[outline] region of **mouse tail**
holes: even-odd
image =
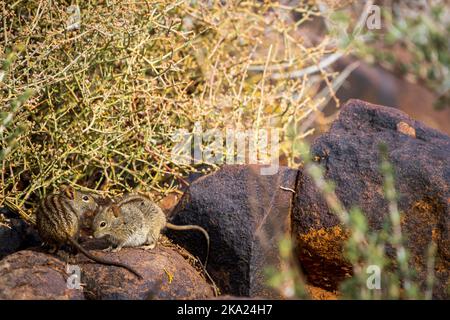
[[[206,240],[207,244],[207,249],[205,261],[204,266],[206,270],[206,268],[209,256],[210,246],[210,239],[208,234],[206,230],[203,228],[199,226],[195,225],[175,225],[171,223],[167,222],[166,224],[166,228],[179,231],[192,230],[196,230],[202,232]]]
[[[127,269],[129,271],[138,277],[138,278],[143,279],[142,275],[134,269],[127,265],[122,263],[109,260],[105,259],[95,256],[83,247],[75,240],[69,237],[68,239],[71,245],[72,245],[90,259],[98,263],[105,265],[110,265]]]

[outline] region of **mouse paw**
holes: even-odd
[[[117,247],[113,249],[109,252],[115,253],[118,252],[123,248],[121,247]]]
[[[157,243],[151,243],[153,244],[145,245],[141,246],[140,248],[144,250],[151,250],[155,248],[156,244]]]

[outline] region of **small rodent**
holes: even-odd
[[[139,273],[128,265],[112,261],[94,256],[85,249],[77,242],[80,228],[80,217],[88,212],[95,212],[100,209],[100,197],[92,193],[78,191],[70,186],[62,186],[59,193],[53,193],[44,198],[37,210],[36,215],[36,226],[39,234],[42,240],[53,247],[53,252],[58,250],[61,245],[68,244],[73,246],[89,258],[97,263],[125,268],[140,278],[143,278]]]
[[[143,249],[153,249],[156,245],[162,231],[165,227],[174,230],[197,230],[203,233],[207,242],[207,252],[205,260],[205,268],[208,260],[210,242],[208,232],[201,227],[196,225],[187,225],[179,226],[167,222],[166,217],[162,209],[148,198],[139,194],[127,194],[119,200],[112,204],[103,208],[94,219],[93,226],[94,238],[102,238],[107,236],[112,244],[116,246],[113,250],[112,245],[105,250],[119,251],[123,247],[135,247],[142,246]]]

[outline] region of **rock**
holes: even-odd
[[[207,300],[232,300],[249,301],[260,300],[263,298],[259,297],[250,297],[240,296],[224,295],[220,295],[218,296]]]
[[[339,292],[330,292],[318,287],[315,287],[310,285],[306,285],[305,288],[308,294],[312,300],[338,300],[339,296]]]
[[[0,299],[4,300],[17,299],[37,299],[80,300],[84,299],[83,291],[75,289],[69,289],[67,283],[68,274],[65,271],[65,264],[57,258],[44,253],[28,250],[24,250],[10,255],[0,261]]]
[[[0,213],[4,215],[7,219],[7,225],[0,224],[0,259],[8,255],[17,251],[31,247],[40,245],[41,242],[38,234],[36,230],[21,219],[14,213],[5,208],[1,208]]]
[[[412,119],[401,111],[356,100],[350,100],[342,109],[338,119],[334,122],[329,132],[319,137],[312,146],[312,152],[318,163],[324,166],[326,178],[335,181],[336,193],[347,209],[358,205],[365,213],[371,230],[380,230],[388,212],[387,202],[383,192],[383,178],[379,171],[380,158],[378,148],[379,143],[384,142],[389,148],[389,159],[395,168],[396,176],[396,188],[400,195],[399,207],[403,214],[401,223],[406,240],[406,246],[411,255],[412,268],[416,270],[419,279],[424,283],[426,276],[426,252],[432,240],[437,244],[435,297],[445,299],[449,276],[450,243],[449,239],[450,215],[450,141],[449,137]],[[293,213],[293,233],[298,243],[298,257],[311,284],[327,289],[335,289],[340,281],[351,273],[351,267],[342,256],[342,244],[346,237],[346,233],[340,226],[337,217],[331,213],[322,197],[308,176],[300,172],[297,182]],[[391,247],[388,254],[394,254]]]
[[[290,209],[293,192],[280,187],[294,189],[297,170],[280,167],[278,173],[273,175],[261,175],[260,171],[262,167],[257,165],[226,165],[216,172],[200,178],[191,184],[172,214],[171,222],[178,225],[195,224],[202,226],[209,232],[211,242],[208,271],[220,289],[222,293],[240,296],[258,296],[268,298],[277,298],[278,294],[266,287],[265,271],[268,266],[277,267],[280,263],[278,244],[280,237],[290,237]],[[200,233],[193,231],[175,231],[167,230],[168,236],[202,260],[205,256],[205,241]]]
[[[438,93],[428,88],[421,83],[414,83],[386,69],[379,65],[368,63],[354,57],[347,56],[338,60],[334,65],[336,67],[335,71],[340,72],[354,63],[358,63],[356,69],[347,77],[346,82],[336,93],[337,98],[341,101],[346,101],[351,98],[356,97],[365,101],[390,107],[394,107],[406,113],[412,117],[428,126],[441,131],[449,136],[450,128],[449,124],[450,114],[450,108],[436,108],[439,102],[445,95],[440,98]],[[325,115],[329,116],[339,110],[335,107],[335,100],[332,98],[324,109]],[[317,121],[313,127],[320,128],[320,123]]]
[[[163,211],[166,215],[170,215],[176,205],[179,201],[181,197],[181,195],[175,192],[171,192],[173,193],[170,193],[158,202],[158,205]]]
[[[213,297],[212,287],[206,281],[178,252],[170,248],[159,245],[154,250],[145,250],[137,248],[125,248],[117,253],[106,253],[95,249],[91,252],[97,256],[128,264],[136,269],[145,278],[141,280],[125,269],[116,267],[97,264],[80,254],[77,255],[77,261],[82,270],[82,281],[85,285],[84,290],[86,299],[136,299],[140,300],[153,299],[202,299]],[[84,244],[88,249],[90,244]]]
[[[193,266],[178,252],[170,248],[161,245],[149,252],[136,248],[126,248],[118,253],[105,253],[100,250],[92,250],[95,255],[113,260],[120,261],[134,267],[144,276],[142,281],[125,269],[111,266],[98,265],[80,254],[68,257],[66,253],[55,256],[38,251],[26,250],[9,255],[0,262],[0,299],[115,299],[202,299],[214,297],[212,288]],[[102,242],[91,242],[82,244],[91,250]],[[80,286],[76,288],[77,279]],[[68,266],[65,262],[67,258],[69,262]],[[60,259],[65,255],[64,261]]]

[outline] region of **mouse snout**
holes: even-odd
[[[93,233],[94,238],[98,239],[104,237],[104,234],[101,232],[97,230]]]

